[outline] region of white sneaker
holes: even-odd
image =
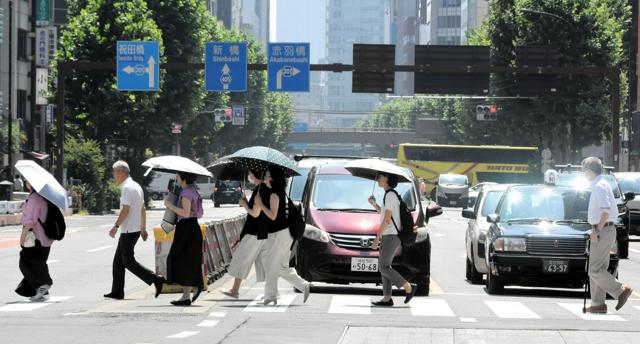
[[[29,299],[33,302],[41,302],[46,301],[47,296],[50,285],[43,285],[39,287],[38,287],[36,291],[36,295],[35,295]]]

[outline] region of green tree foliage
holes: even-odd
[[[490,2],[490,14],[481,27],[470,34],[472,44],[491,44],[493,65],[515,66],[515,46],[557,45],[560,52],[560,66],[591,67],[617,67],[621,69],[622,99],[625,99],[626,89],[627,48],[623,42],[629,23],[629,10],[625,0],[495,0]],[[498,100],[492,102],[498,105],[500,120],[494,123],[473,123],[474,107],[477,103],[467,101],[462,105],[463,112],[454,117],[446,118],[455,134],[478,143],[489,143],[529,145],[552,148],[557,161],[572,161],[577,155],[577,150],[592,144],[598,144],[611,137],[611,86],[607,80],[601,77],[567,76],[558,78],[556,94],[535,99],[523,100]],[[491,80],[492,93],[502,96],[516,96],[515,80],[513,75],[494,75]],[[531,12],[526,9],[555,14],[561,18]]]
[[[452,99],[435,99],[415,98],[413,99],[396,99],[382,105],[372,113],[367,116],[357,123],[355,127],[362,128],[387,128],[410,129],[415,129],[416,117],[444,117],[449,115],[455,108],[456,100]]]
[[[150,137],[162,123],[153,120],[159,95],[155,92],[117,92],[115,71],[88,71],[76,74],[66,79],[66,109],[67,129],[72,135],[92,139],[101,144],[126,145],[128,149],[119,157],[129,161],[134,178],[142,175],[141,163],[145,147],[154,144]],[[162,41],[162,35],[152,18],[144,0],[118,0],[114,1],[94,0],[86,0],[75,3],[70,1],[72,10],[78,14],[71,17],[68,26],[62,33],[58,60],[75,61],[79,60],[98,61],[115,61],[116,45],[117,40],[137,40]]]
[[[73,189],[79,193],[82,199],[83,207],[92,212],[99,212],[102,208],[101,200],[99,196],[102,190],[105,176],[104,159],[97,141],[90,139],[76,138],[71,135],[67,135],[65,142],[65,149],[66,153],[65,160],[65,165],[69,177],[82,180],[79,187]]]

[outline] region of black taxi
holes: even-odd
[[[590,193],[588,189],[565,186],[543,185],[519,185],[510,187],[503,195],[496,209],[496,213],[488,216],[487,220],[491,223],[485,247],[488,270],[486,288],[489,294],[501,293],[506,285],[515,285],[541,287],[579,288],[586,282],[586,265],[588,237],[592,228],[587,221],[587,213]],[[616,274],[618,263],[617,246],[613,245],[610,252],[609,272]]]

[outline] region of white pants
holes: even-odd
[[[240,242],[233,255],[228,271],[229,275],[239,279],[246,280],[251,270],[251,266],[255,261],[256,269],[256,273],[258,281],[264,280],[264,269],[262,264],[263,260],[262,258],[266,253],[266,247],[267,240],[258,240],[256,235],[245,235]]]
[[[270,233],[267,240],[266,249],[266,253],[263,257],[263,264],[266,274],[266,279],[264,296],[265,300],[271,300],[276,299],[278,292],[278,278],[281,277],[300,291],[304,291],[309,283],[298,275],[295,269],[289,267],[289,263],[291,255],[290,249],[293,241],[288,229],[284,229],[275,233]]]
[[[589,275],[591,294],[591,306],[600,306],[605,304],[606,293],[617,299],[623,291],[623,287],[621,283],[614,278],[607,270],[609,265],[611,247],[615,244],[616,234],[616,230],[614,226],[606,226],[599,233],[599,240],[590,242],[589,267]]]

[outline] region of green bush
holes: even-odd
[[[105,206],[101,197],[104,186],[105,164],[103,153],[99,146],[97,141],[88,139],[79,138],[75,138],[69,135],[65,141],[65,165],[68,177],[81,180],[80,184],[73,187],[82,200],[81,208],[86,209],[92,213],[100,213],[105,210]]]

